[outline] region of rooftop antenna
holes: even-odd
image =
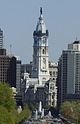
[[[10,55],[12,55],[12,45],[10,43]]]
[[[77,40],[77,35],[76,37],[76,42]]]

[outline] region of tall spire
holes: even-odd
[[[42,33],[46,33],[46,28],[43,17],[42,12],[42,7],[40,7],[40,15],[36,28],[36,32],[41,31]]]
[[[42,7],[40,7],[40,15],[39,19],[42,20],[43,20],[42,9]]]
[[[43,14],[42,7],[40,7],[40,12],[39,10],[40,14],[39,19],[37,23],[36,29],[33,34],[33,36],[39,36],[39,37],[44,35],[48,36],[48,30],[46,30],[46,26],[44,21]]]

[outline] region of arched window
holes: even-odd
[[[43,53],[44,55],[45,51],[43,48]]]

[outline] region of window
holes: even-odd
[[[50,71],[50,76],[52,76],[52,71]]]
[[[55,71],[53,71],[53,76],[55,76]]]
[[[45,54],[45,50],[43,48],[43,54]]]

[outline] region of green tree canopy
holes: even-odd
[[[16,123],[19,123],[23,121],[28,119],[31,115],[28,105],[25,105],[23,111],[19,114],[18,114],[16,119]]]
[[[61,112],[64,116],[65,117],[70,119],[76,122],[76,124],[78,124],[78,122],[80,122],[80,101],[68,101],[64,102],[61,106],[60,112],[61,110]],[[80,124],[80,123],[79,123],[79,124]]]
[[[21,113],[18,113],[16,107],[17,109],[15,98],[14,100],[13,93],[11,87],[9,87],[9,85],[5,83],[6,84],[0,83],[0,124],[19,124],[19,122],[21,122],[23,120],[28,119],[26,118],[30,117],[30,111],[27,105],[26,105]]]
[[[15,108],[16,103],[15,105],[15,99],[14,101],[12,90],[6,83],[4,84],[1,83],[0,86],[0,105],[4,106],[8,111],[10,111]]]
[[[15,124],[15,121],[11,115],[5,107],[1,106],[0,107],[0,124]]]

